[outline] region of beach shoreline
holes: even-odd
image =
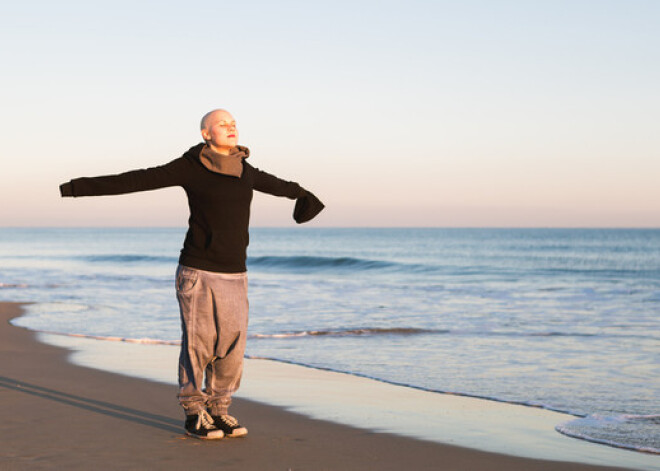
[[[525,458],[479,450],[478,441],[473,448],[462,447],[334,423],[303,408],[297,409],[285,401],[278,404],[272,389],[275,406],[264,404],[252,391],[263,389],[263,384],[283,383],[293,366],[248,362],[245,393],[236,398],[232,410],[250,429],[250,436],[244,440],[223,440],[218,443],[207,443],[185,437],[182,432],[182,415],[176,402],[174,385],[79,366],[69,361],[71,350],[42,343],[34,332],[9,324],[9,320],[22,314],[20,303],[0,303],[0,353],[3,357],[0,390],[5,399],[2,415],[3,443],[0,458],[0,469],[85,469],[101,460],[111,460],[113,469],[134,469],[140,467],[176,469],[193,464],[207,464],[226,469],[486,469],[652,469],[653,457],[587,443],[604,454],[620,453],[631,458],[629,463],[608,460],[614,467],[571,462],[557,449],[555,461]],[[327,380],[332,373],[322,371],[318,377],[305,371],[296,373],[308,378],[307,388]],[[332,380],[351,388],[351,379],[343,376]],[[488,435],[479,438],[486,445]],[[357,381],[370,381],[363,378],[352,378]],[[492,437],[497,436],[497,430],[491,430]],[[364,388],[367,394],[378,394]]]

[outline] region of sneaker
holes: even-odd
[[[193,437],[201,439],[220,439],[224,437],[224,432],[213,425],[214,421],[208,413],[204,410],[194,415],[189,415],[186,417],[185,426],[186,434]]]
[[[229,415],[220,415],[216,416],[212,416],[213,422],[216,428],[224,432],[225,436],[230,437],[241,437],[247,435],[248,431],[246,427],[241,426],[235,418]]]

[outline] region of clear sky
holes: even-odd
[[[312,226],[660,227],[660,0],[551,0],[263,1],[75,1],[22,1],[0,2],[0,128],[0,226],[184,226],[188,217],[185,196],[180,188],[115,197],[60,199],[57,186],[73,177],[109,174],[167,163],[200,140],[198,121],[207,110],[220,107],[230,110],[238,121],[241,144],[250,147],[252,165],[308,187],[328,206]],[[253,226],[291,226],[292,201],[257,195],[253,207]]]

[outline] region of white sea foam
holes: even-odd
[[[81,338],[105,341],[130,343],[137,344],[169,345],[181,345],[181,340],[170,340],[147,338],[135,338],[111,336],[104,336],[84,334],[68,333],[59,332],[44,330],[34,330],[37,332],[46,334],[63,336],[77,338]]]
[[[620,429],[628,425],[637,428],[645,426],[655,429],[660,425],[660,415],[655,414],[647,415],[626,414],[614,415],[591,414],[591,415],[567,421],[556,425],[555,429],[559,432],[565,435],[595,443],[642,452],[660,455],[660,442],[654,440],[648,445],[635,445],[614,439],[603,438],[602,436],[606,430],[616,430],[616,435],[620,436],[624,435]]]

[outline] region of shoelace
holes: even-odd
[[[208,412],[204,410],[199,412],[196,427],[198,430],[203,428],[206,429],[213,429],[217,428],[214,425],[213,420]]]
[[[229,415],[222,415],[221,418],[222,421],[233,427],[235,427],[239,425],[238,420],[233,417]]]

